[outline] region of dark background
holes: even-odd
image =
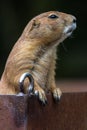
[[[77,19],[77,28],[73,34],[71,38],[66,39],[58,48],[58,57],[57,64],[56,77],[60,79],[70,78],[86,78],[87,76],[87,25],[86,27],[87,21],[87,5],[85,0],[80,1],[78,0],[42,0],[44,1],[38,0],[31,0],[33,1],[26,0],[22,1],[10,0],[1,0],[0,3],[0,77],[2,73],[3,72],[6,60],[13,46],[21,34],[24,28],[30,19],[39,14],[48,11],[53,10],[57,10],[63,12],[69,13],[75,15]]]

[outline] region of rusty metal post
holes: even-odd
[[[76,92],[70,92],[70,91],[67,93],[68,92],[64,92],[62,96],[60,101],[57,103],[54,102],[51,94],[47,95],[48,103],[46,106],[43,106],[39,103],[37,98],[33,96],[29,97],[26,95],[22,96],[10,95],[0,95],[0,130],[87,130],[87,91],[85,92],[86,91],[80,92],[82,91]]]

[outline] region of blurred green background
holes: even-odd
[[[77,19],[77,28],[71,37],[67,39],[62,43],[60,45],[58,48],[58,57],[57,64],[56,77],[60,79],[73,78],[86,78],[87,76],[87,25],[87,5],[85,0],[81,1],[77,0],[42,0],[44,1],[38,0],[31,0],[33,1],[26,0],[22,1],[10,0],[1,0],[0,3],[0,77],[2,73],[3,72],[6,61],[7,58],[13,46],[21,34],[24,28],[30,19],[37,15],[38,14],[48,11],[53,10],[57,10],[63,12],[69,13],[75,15]]]

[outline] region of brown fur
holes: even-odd
[[[65,34],[63,34],[64,28],[72,23],[72,22],[75,17],[71,15],[55,11],[50,11],[37,16],[30,21],[26,27],[23,33],[19,39],[14,46],[9,56],[3,73],[0,84],[0,94],[15,94],[19,93],[19,81],[20,77],[23,73],[28,72],[33,76],[35,83],[35,90],[39,91],[40,92],[45,96],[44,91],[42,90],[48,91],[49,89],[53,93],[54,89],[56,90],[55,80],[54,75],[55,77],[55,69],[56,57],[56,53],[57,45],[64,40],[68,36]],[[59,18],[52,19],[47,17],[52,14],[54,14],[58,16]],[[25,85],[25,93],[27,93],[27,85]],[[58,90],[60,94],[61,96],[61,92]]]

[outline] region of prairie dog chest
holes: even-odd
[[[34,66],[34,70],[32,72],[34,78],[42,88],[46,87],[47,85],[47,83],[49,79],[51,76],[50,74],[52,73],[50,71],[54,70],[52,69],[55,68],[55,64],[56,60],[55,62],[56,56],[56,48],[50,48],[52,49],[48,49],[40,58],[38,56],[38,61],[36,62]]]

